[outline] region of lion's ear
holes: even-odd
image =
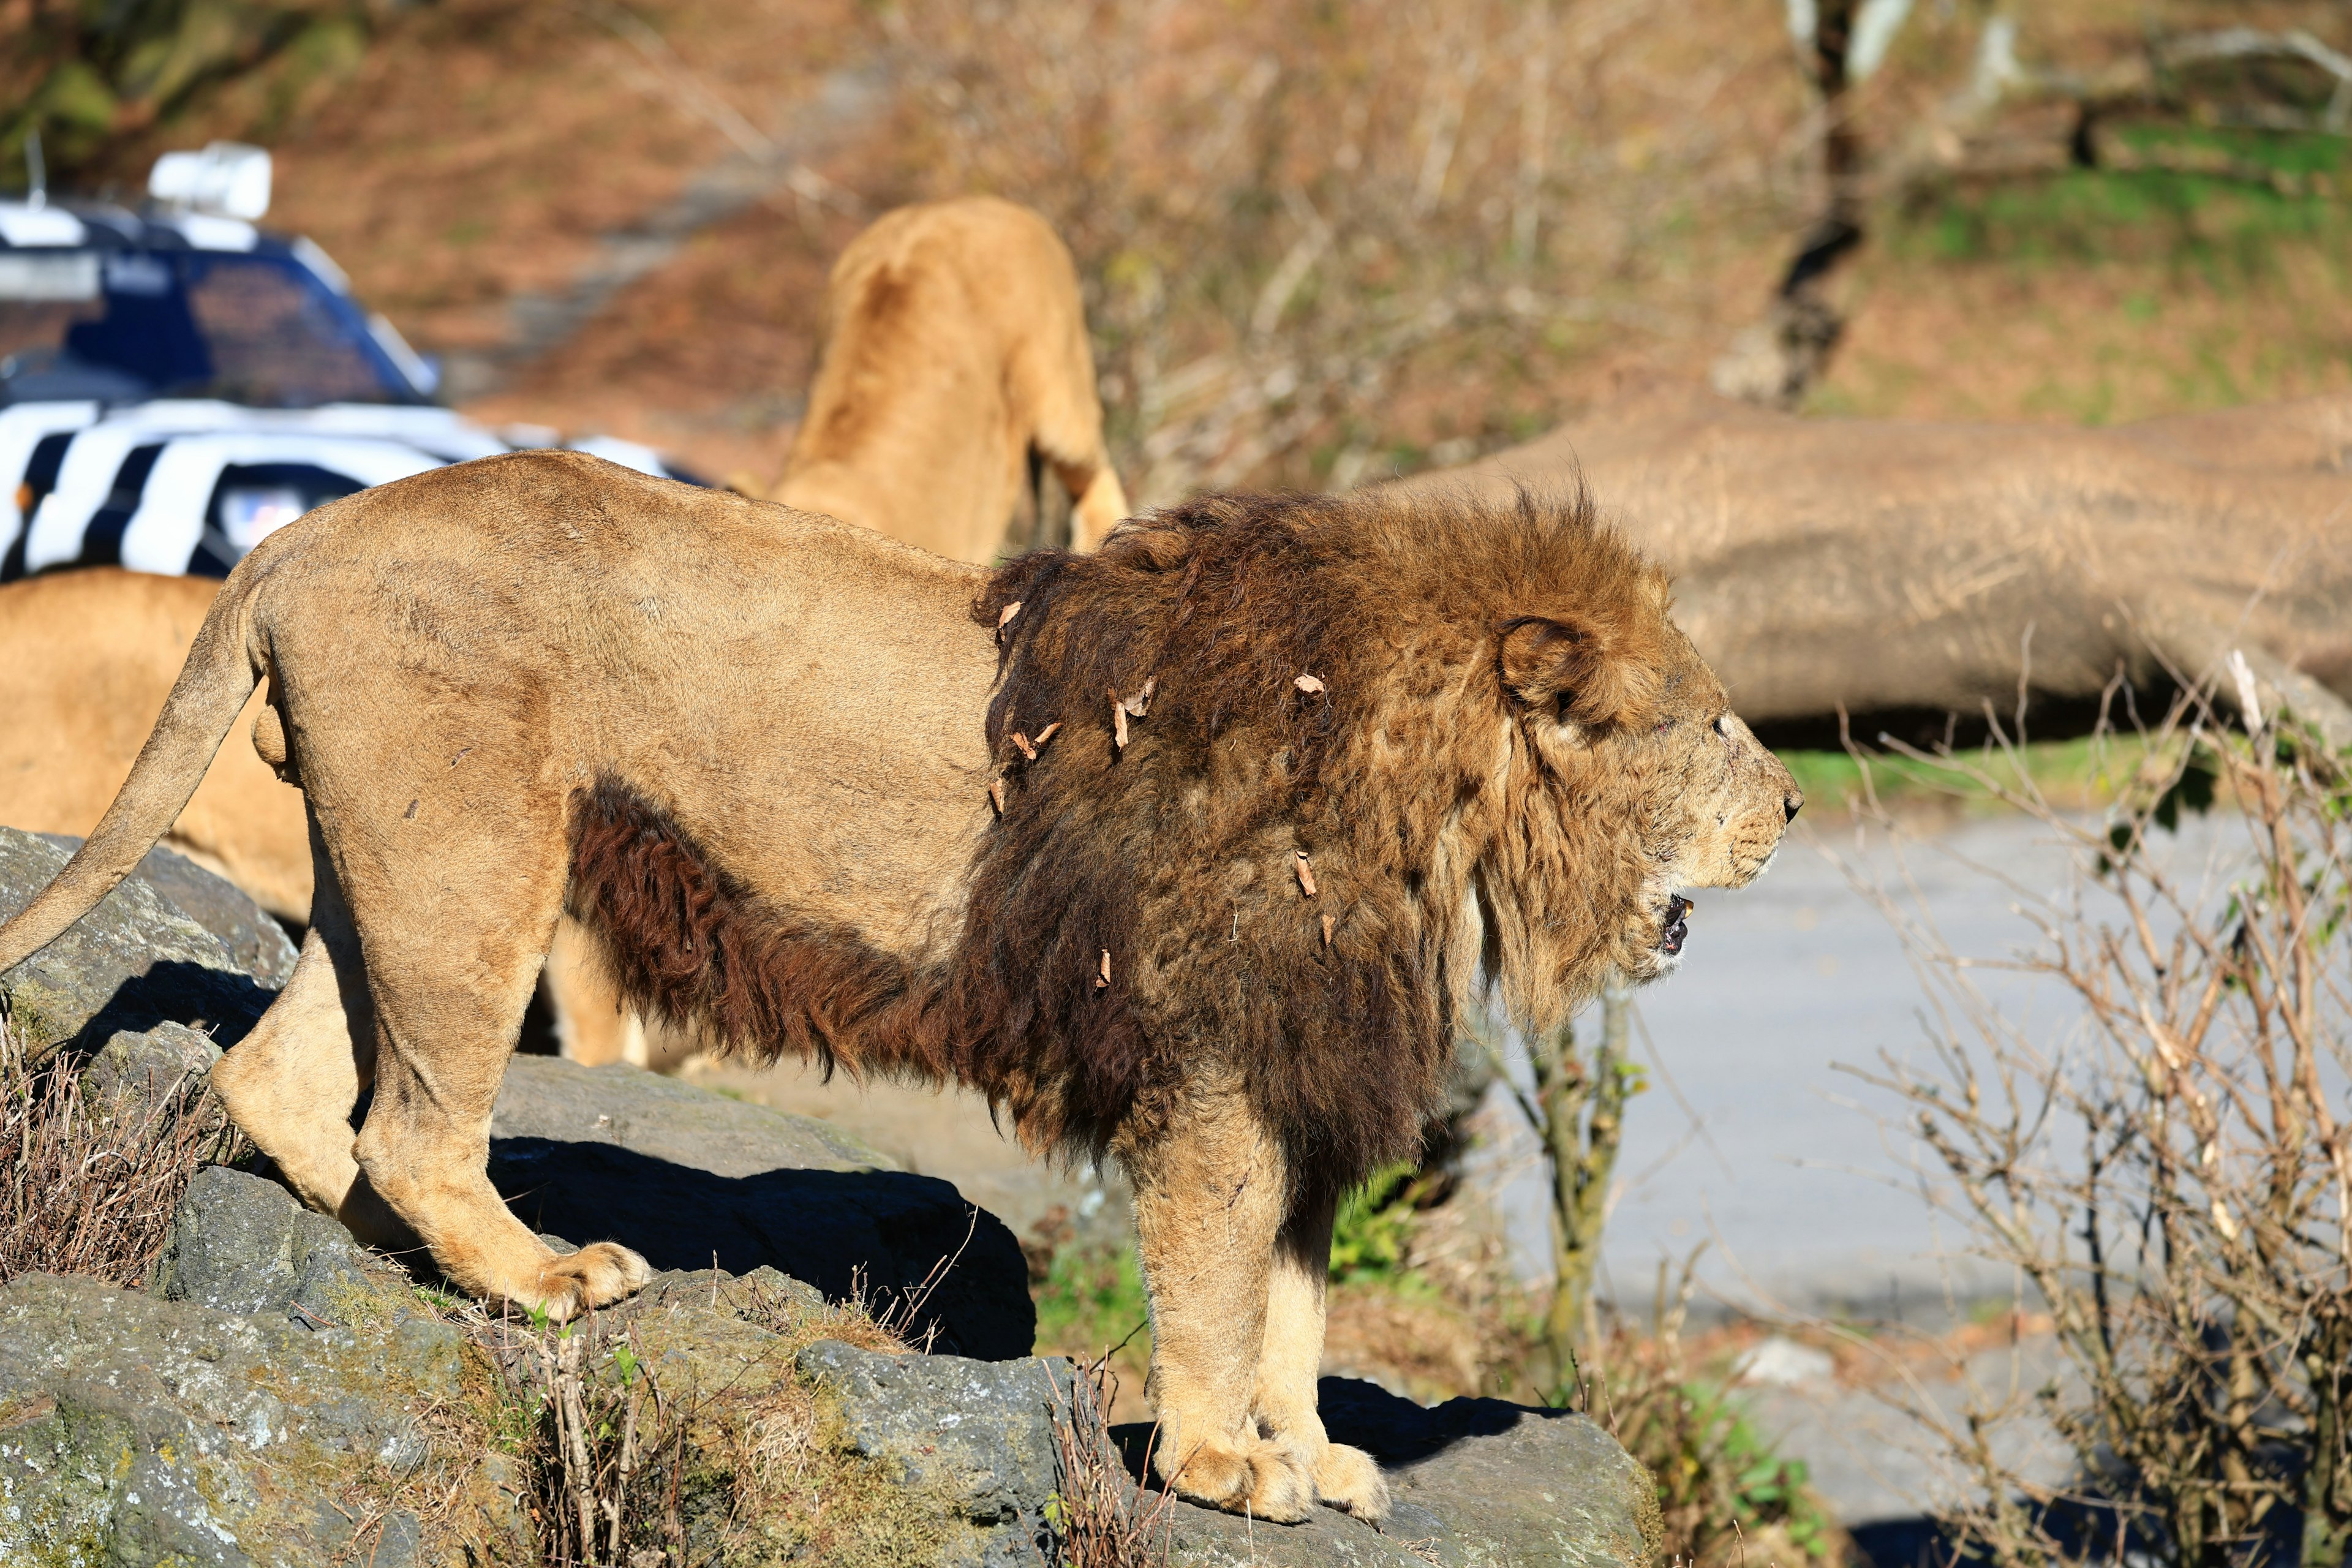
[[[1583,619],[1524,616],[1506,622],[1501,629],[1499,661],[1503,686],[1519,701],[1534,709],[1557,705],[1561,719],[1588,726],[1607,723],[1624,716],[1643,683],[1630,661],[1613,654],[1600,628]]]

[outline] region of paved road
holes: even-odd
[[[1853,829],[1801,825],[1765,879],[1746,890],[1702,894],[1682,972],[1639,994],[1638,1056],[1652,1068],[1653,1090],[1633,1102],[1603,1257],[1614,1295],[1646,1307],[1660,1258],[1682,1258],[1706,1241],[1699,1276],[1713,1295],[1751,1309],[1842,1311],[1872,1318],[1940,1317],[1948,1285],[1964,1298],[2001,1290],[2006,1279],[1958,1255],[1963,1237],[1934,1221],[1919,1190],[1925,1175],[1894,1097],[1840,1069],[1840,1064],[1876,1068],[1881,1051],[1924,1057],[1926,993],[1886,916],[1854,887],[1840,859],[1876,885],[1908,889],[1904,901],[1926,907],[1954,952],[1999,958],[2032,943],[2035,929],[2013,906],[2067,887],[2067,856],[2048,829],[2017,817],[1973,820],[1894,848],[1882,835],[1860,843]],[[1500,1094],[1485,1108],[1516,1257],[1531,1276],[1541,1265],[1545,1219],[1531,1139]],[[2076,1021],[2075,1011],[2052,983],[1980,973],[1987,994],[2035,1040],[2055,1040]],[[2200,866],[2231,841],[2224,825],[2201,821],[2187,828],[2172,852]]]

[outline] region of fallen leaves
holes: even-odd
[[[1100,952],[1099,969],[1094,984],[1097,990],[1107,988],[1110,983],[1110,951],[1103,948]]]
[[[998,815],[1002,816],[1005,808],[1005,790],[1003,778],[1000,775],[992,779],[988,787],[989,795]]]
[[[1321,926],[1324,944],[1328,949],[1332,943],[1335,932],[1335,918],[1328,913],[1321,917]]]
[[[1316,897],[1319,889],[1306,851],[1295,851],[1294,868],[1305,896],[1311,898]]]
[[[1001,635],[1005,626],[1018,615],[1023,607],[1023,601],[1013,601],[1007,604],[1001,612],[997,624],[997,629]]]
[[[1327,689],[1325,682],[1314,675],[1302,673],[1295,678],[1293,684],[1300,691],[1312,694],[1324,692]]]

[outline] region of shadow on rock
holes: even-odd
[[[912,1335],[938,1328],[937,1350],[985,1361],[1027,1356],[1034,1339],[1034,1310],[1027,1295],[1025,1264],[1011,1232],[995,1217],[971,1206],[945,1181],[898,1172],[778,1169],[744,1176],[718,1175],[610,1143],[511,1137],[493,1142],[490,1177],[516,1215],[536,1231],[580,1243],[611,1239],[641,1252],[656,1269],[719,1269],[740,1275],[765,1265],[814,1285],[835,1301],[862,1294],[880,1316],[897,1303],[912,1301]],[[927,1294],[920,1288],[936,1270],[940,1277]]]

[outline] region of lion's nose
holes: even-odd
[[[1792,822],[1801,808],[1805,799],[1801,792],[1792,791],[1784,797],[1785,820]]]

